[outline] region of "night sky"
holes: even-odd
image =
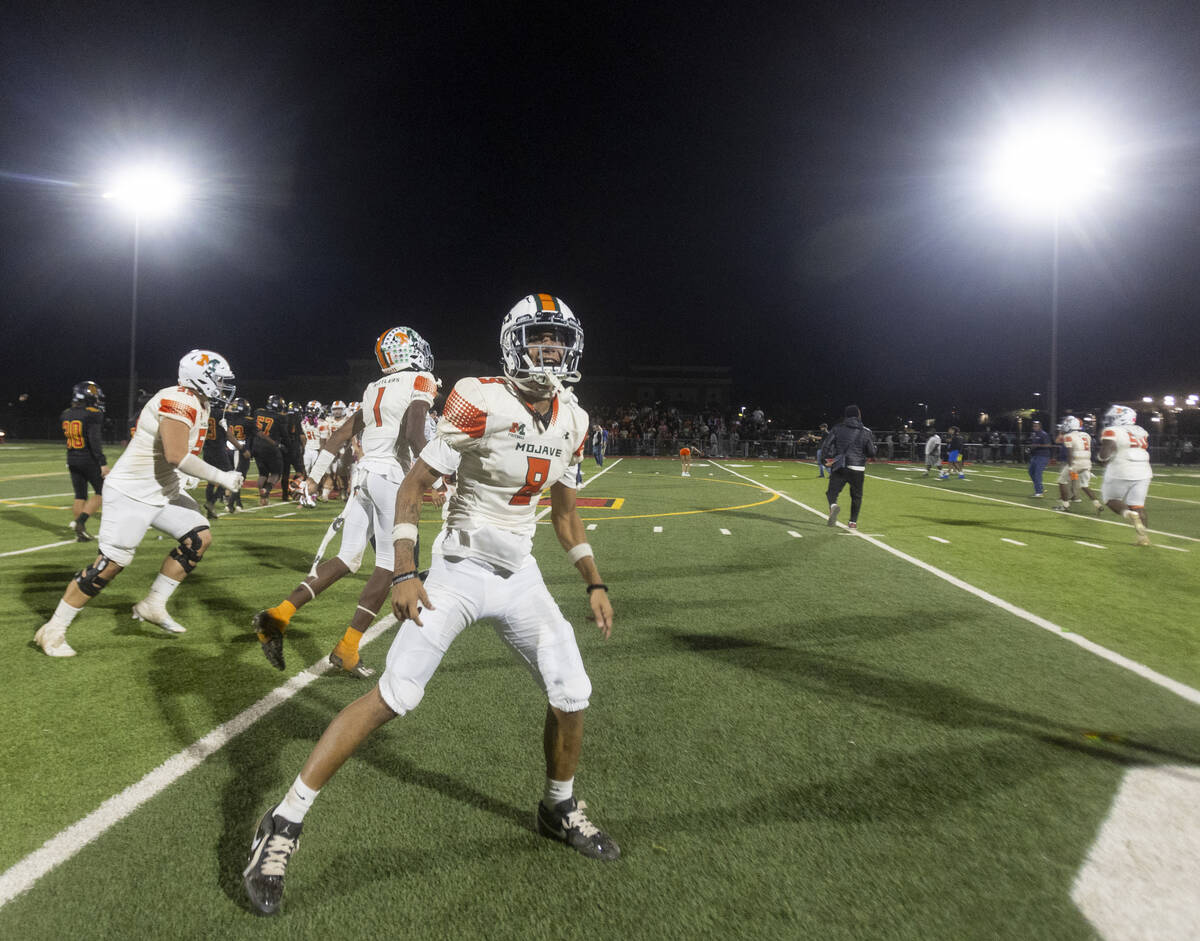
[[[1049,380],[1051,227],[1016,221],[985,198],[979,177],[989,142],[1005,120],[1050,97],[1078,100],[1104,119],[1118,145],[1110,187],[1085,212],[1062,222],[1059,401],[1065,409],[1151,394],[1200,392],[1200,10],[1195,2],[1092,3],[986,3],[764,4],[299,4],[276,10],[256,4],[27,4],[31,11],[0,23],[0,407],[24,390],[61,408],[76,380],[127,374],[133,223],[98,196],[112,168],[147,153],[165,156],[193,182],[196,195],[179,218],[141,230],[138,372],[169,379],[180,354],[198,345],[226,352],[240,378],[345,373],[345,359],[368,357],[377,334],[401,322],[422,332],[439,358],[496,361],[499,320],[521,295],[544,290],[565,298],[586,326],[583,374],[613,375],[630,363],[732,366],[739,399],[803,416],[857,401],[871,414],[917,415],[922,400],[938,414],[1030,406]]]

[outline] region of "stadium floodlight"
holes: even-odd
[[[103,193],[103,197],[131,214],[134,220],[133,248],[128,415],[130,421],[135,420],[134,410],[136,401],[137,378],[136,369],[136,334],[138,303],[138,278],[141,230],[144,221],[165,219],[180,210],[188,194],[188,189],[181,179],[162,164],[153,161],[132,166],[114,175],[112,183]]]
[[[1164,406],[1174,407],[1176,401],[1174,395],[1165,395],[1162,401]]]
[[[166,217],[176,213],[187,196],[187,188],[173,172],[160,164],[148,163],[126,169],[115,175],[113,182],[103,194],[104,198],[132,213],[137,221]]]
[[[1142,402],[1148,404],[1153,403],[1154,399],[1152,396],[1142,396]]]
[[[1042,112],[1025,121],[1012,124],[1000,138],[993,152],[988,175],[988,184],[994,196],[1010,209],[1034,217],[1057,219],[1085,205],[1095,194],[1107,188],[1111,148],[1092,122],[1081,115],[1057,109]]]
[[[1048,402],[1050,422],[1057,422],[1057,381],[1060,229],[1062,222],[1084,207],[1094,196],[1109,187],[1109,169],[1113,151],[1095,121],[1078,109],[1054,106],[1044,108],[1008,125],[992,150],[985,178],[993,199],[1017,215],[1051,221],[1053,232],[1051,294],[1051,346]]]

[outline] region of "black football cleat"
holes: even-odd
[[[303,824],[287,820],[274,814],[275,808],[270,808],[260,820],[243,875],[243,882],[250,903],[260,915],[274,915],[278,913],[282,897],[286,868],[291,857],[298,847]]]
[[[583,855],[594,859],[613,861],[620,858],[620,848],[607,834],[592,824],[585,814],[586,804],[571,797],[559,803],[552,809],[547,809],[542,801],[538,803],[536,814],[537,832],[541,835],[567,844]]]
[[[268,611],[264,610],[257,613],[252,620],[252,624],[255,629],[265,657],[271,665],[281,671],[285,669],[285,664],[283,650],[283,635],[286,624],[271,616]]]

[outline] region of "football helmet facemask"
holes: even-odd
[[[272,394],[267,397],[265,407],[268,409],[282,412],[285,408],[285,404],[280,395],[276,394]]]
[[[250,414],[251,409],[249,401],[243,397],[238,397],[231,400],[226,409],[226,414],[234,416],[246,416]]]
[[[318,419],[323,415],[323,407],[320,401],[316,400],[310,400],[305,407],[305,413],[309,418]]]
[[[98,384],[89,380],[75,384],[72,390],[72,405],[95,406],[103,410],[105,406],[105,397]]]
[[[387,331],[378,338],[375,347],[375,351],[378,363],[384,375],[405,370],[432,372],[434,364],[434,358],[429,344],[413,329],[403,326],[397,326]]]
[[[235,393],[234,375],[225,357],[210,350],[196,349],[186,354],[179,363],[178,380],[179,385],[189,387],[199,392],[212,401],[223,404],[228,403]]]
[[[335,400],[330,407],[330,412],[333,418],[340,420],[346,415],[346,403],[341,400]]]
[[[523,391],[547,393],[563,382],[577,382],[580,378],[579,365],[584,345],[584,334],[581,324],[568,306],[560,299],[548,294],[527,295],[511,309],[504,319],[500,333],[501,354],[505,376]],[[551,351],[559,352],[558,362],[543,362],[545,354]],[[554,340],[548,343],[542,338],[553,332]]]
[[[352,415],[358,412],[361,408],[361,403],[356,400],[355,401],[351,401],[347,407],[347,414]]]
[[[1109,407],[1104,416],[1105,426],[1114,426],[1135,425],[1137,421],[1137,412],[1133,409],[1125,405],[1114,404]]]
[[[1072,432],[1079,431],[1082,427],[1079,419],[1075,416],[1071,415],[1064,420],[1061,427],[1064,432]]]

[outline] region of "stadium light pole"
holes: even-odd
[[[1091,122],[1080,114],[1055,107],[1036,114],[1023,121],[1012,124],[1001,137],[993,153],[987,181],[994,198],[1011,211],[1026,217],[1050,222],[1052,233],[1050,320],[1051,333],[1048,393],[1049,423],[1058,422],[1058,333],[1060,278],[1060,245],[1062,224],[1106,186],[1110,150]]]
[[[132,288],[131,296],[128,416],[133,420],[136,397],[137,381],[136,364],[136,340],[141,232],[144,221],[166,218],[178,210],[184,199],[186,190],[182,183],[169,171],[156,164],[142,164],[128,169],[118,174],[103,196],[133,216]]]

